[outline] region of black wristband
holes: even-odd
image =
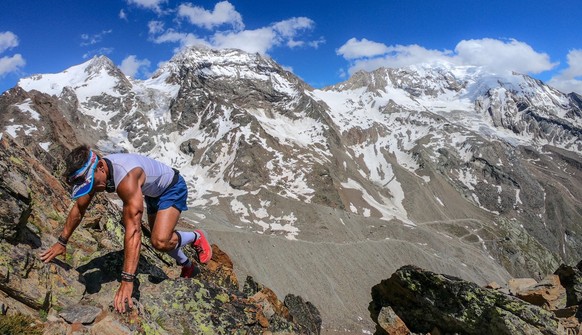
[[[64,238],[61,236],[59,236],[57,240],[57,244],[58,243],[65,247],[67,246],[68,240]]]
[[[122,271],[121,276],[121,281],[130,282],[131,282],[135,281],[136,275],[134,274],[132,274]]]

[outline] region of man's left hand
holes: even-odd
[[[122,281],[120,286],[116,294],[114,302],[114,306],[117,311],[121,313],[126,313],[126,301],[129,306],[129,310],[133,308],[133,302],[131,297],[132,295],[134,282],[128,282]]]

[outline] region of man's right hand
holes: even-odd
[[[40,254],[40,258],[42,262],[48,263],[57,256],[66,254],[66,247],[62,245],[59,243],[55,243],[52,247]]]

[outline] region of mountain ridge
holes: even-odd
[[[397,270],[386,255],[372,261],[374,248],[367,239],[391,245],[381,249],[394,254],[393,244],[397,239],[412,240],[402,251],[409,263],[419,262],[414,244],[426,249],[426,268],[443,273],[439,258],[446,252],[436,242],[450,241],[450,249],[467,251],[466,259],[461,253],[445,253],[457,267],[454,274],[480,283],[492,277],[477,270],[466,271],[463,265],[474,263],[490,269],[491,276],[530,276],[551,271],[560,263],[581,259],[582,229],[576,224],[581,218],[582,175],[580,96],[564,94],[524,75],[498,76],[472,67],[412,67],[404,69],[379,69],[370,73],[359,72],[346,81],[317,91],[267,57],[234,50],[189,49],[162,66],[149,80],[137,81],[101,72],[83,86],[68,88],[43,76],[34,84],[30,78],[0,96],[0,128],[21,141],[38,142],[57,156],[78,143],[92,143],[104,152],[136,152],[146,154],[180,169],[191,189],[188,217],[193,224],[210,226],[229,253],[254,275],[279,293],[285,290],[286,279],[266,273],[264,268],[252,263],[253,258],[234,250],[241,247],[249,253],[264,253],[264,249],[241,245],[228,233],[221,234],[221,228],[254,234],[258,242],[273,236],[289,241],[287,248],[295,251],[294,241],[360,241],[365,247],[351,250],[357,259],[367,259],[375,269],[370,277],[360,273],[354,281],[362,280],[370,287],[388,275],[377,272]],[[352,290],[360,317],[365,317],[365,288],[354,290],[354,284],[338,278],[362,269],[333,259],[334,252],[307,245],[314,250],[309,267],[318,274],[317,263],[335,264],[327,278],[341,291]],[[304,286],[309,301],[321,301],[326,307],[345,302],[339,297],[325,297]],[[354,320],[349,327],[358,327],[357,317],[319,308],[325,320]],[[284,273],[303,272],[292,255],[281,250],[291,265]],[[100,79],[112,91],[101,91],[90,85]],[[43,128],[45,118],[53,120],[54,128]],[[45,87],[46,95],[32,90]],[[263,254],[261,260],[275,267]],[[427,242],[415,240],[421,234]]]

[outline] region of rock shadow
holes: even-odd
[[[85,283],[87,293],[92,294],[100,292],[103,284],[115,281],[120,282],[123,268],[124,251],[122,250],[108,253],[102,256],[93,259],[87,263],[76,268],[79,273],[81,282]],[[140,256],[136,275],[143,274],[147,274],[149,282],[157,284],[169,278],[162,269],[152,264],[142,255]],[[135,280],[133,296],[139,299],[139,279]]]

